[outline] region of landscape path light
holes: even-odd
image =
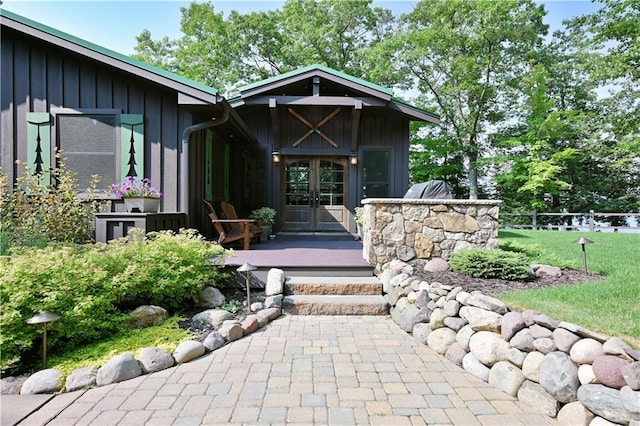
[[[237,269],[238,272],[244,272],[245,274],[246,285],[247,295],[247,307],[250,311],[251,302],[250,301],[250,279],[249,275],[251,271],[253,271],[257,269],[258,268],[248,263],[244,263],[243,265],[238,268]]]
[[[36,324],[43,324],[43,369],[47,369],[47,324],[58,320],[60,317],[59,315],[52,313],[48,311],[41,311],[40,313],[28,319],[26,322],[31,325]]]
[[[586,274],[587,272],[587,265],[586,250],[585,248],[586,244],[590,244],[594,243],[594,242],[584,237],[582,237],[572,243],[576,244],[580,244],[582,246],[583,262],[583,269]]]

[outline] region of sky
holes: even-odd
[[[134,53],[135,39],[145,28],[151,32],[152,39],[156,40],[166,36],[170,39],[180,38],[180,7],[189,7],[190,1],[162,0],[141,0],[137,1],[123,0],[100,1],[88,0],[63,1],[58,0],[0,0],[2,8],[96,44],[126,55]],[[550,25],[550,32],[560,29],[563,20],[576,16],[591,13],[599,9],[599,5],[586,0],[539,0],[549,12],[544,22]],[[233,10],[243,13],[260,10],[273,10],[282,8],[284,1],[262,0],[211,0],[215,10],[226,15]],[[392,10],[395,15],[410,12],[417,2],[416,0],[374,0],[374,5]]]

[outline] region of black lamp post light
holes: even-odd
[[[590,244],[594,243],[594,242],[584,237],[582,237],[572,243],[576,244],[580,244],[582,246],[583,264],[583,269],[586,274],[587,272],[587,262],[585,245]]]
[[[38,324],[43,324],[43,369],[47,369],[47,324],[58,320],[60,317],[59,315],[52,313],[48,311],[41,311],[40,313],[28,319],[26,322],[31,325]]]
[[[250,298],[250,275],[249,277],[250,272],[255,270],[258,268],[248,263],[244,263],[243,265],[238,268],[237,269],[238,272],[243,272],[245,273],[245,277],[247,294],[247,307],[249,310],[251,305]]]

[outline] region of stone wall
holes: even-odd
[[[396,270],[387,269],[380,276],[387,301],[391,304],[391,318],[405,331],[411,333],[419,341],[479,378],[530,405],[565,425],[640,425],[640,351],[635,350],[619,338],[607,336],[572,323],[562,322],[531,310],[520,312],[510,310],[502,301],[477,292],[467,293],[460,287],[426,282]]]
[[[364,206],[363,225],[363,258],[380,272],[388,268],[390,263],[396,259],[407,262],[417,259],[441,258],[448,260],[453,252],[463,249],[479,247],[488,248],[497,248],[499,206],[502,201],[486,200],[368,199],[362,201]]]

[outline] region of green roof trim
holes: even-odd
[[[241,92],[253,89],[260,86],[269,84],[315,70],[319,70],[335,76],[361,85],[388,95],[393,96],[394,92],[395,91],[376,84],[350,75],[333,69],[319,64],[314,64],[308,66],[296,69],[270,78],[246,85],[237,89]]]
[[[442,119],[439,115],[421,108],[415,106],[410,104],[407,102],[398,98],[393,98],[393,102],[418,112],[421,113],[425,114],[438,120]]]
[[[141,61],[90,42],[80,38],[32,20],[4,9],[0,8],[0,16],[6,17],[38,30],[91,50],[95,52],[129,64],[168,79],[212,95],[219,95],[218,89],[206,85]]]

